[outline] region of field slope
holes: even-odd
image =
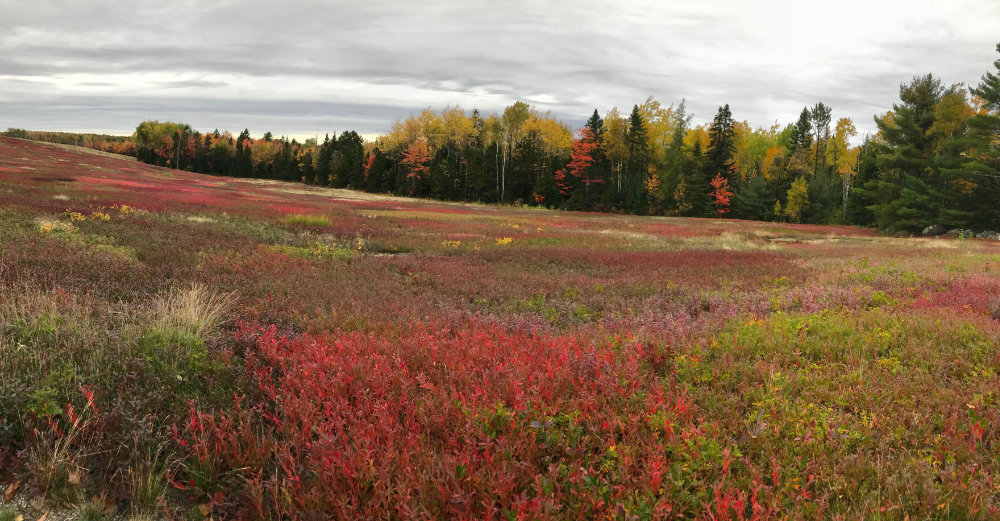
[[[109,512],[197,519],[994,519],[1000,515],[1000,241],[884,238],[869,230],[742,221],[600,215],[383,197],[305,185],[197,175],[20,140],[0,138],[0,484],[19,488],[0,500],[0,512],[33,515],[57,506],[97,517]]]

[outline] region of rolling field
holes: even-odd
[[[0,488],[18,487],[0,502],[0,517],[26,494],[36,514],[53,505],[87,514],[157,515],[177,519],[997,519],[1000,504],[1000,241],[886,238],[864,229],[722,220],[620,216],[400,199],[296,184],[203,176],[14,139],[0,138]]]

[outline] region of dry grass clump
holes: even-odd
[[[215,223],[219,221],[214,218],[206,216],[200,215],[191,215],[186,217],[187,221],[198,223]]]
[[[143,456],[137,459],[126,469],[122,470],[124,486],[128,489],[128,494],[130,498],[130,519],[152,519],[158,503],[168,492],[168,477],[174,473],[179,462],[176,456],[169,452],[165,444],[161,443],[154,448],[139,449]],[[136,439],[134,444],[142,446],[143,440]]]
[[[756,239],[746,234],[724,232],[716,236],[704,236],[686,237],[678,238],[678,250],[704,249],[711,250],[744,251],[777,250],[781,246],[765,241]]]
[[[158,295],[151,303],[151,313],[154,326],[158,329],[179,331],[187,334],[199,336],[221,324],[236,302],[233,293],[219,293],[200,283],[194,283],[187,287],[176,286]]]
[[[36,344],[44,344],[62,350],[78,351],[74,346],[86,345],[95,333],[92,320],[95,307],[93,302],[57,289],[50,290],[24,285],[0,286],[0,334],[0,367],[3,371],[9,366],[24,366],[48,353],[40,353],[34,348]]]
[[[57,290],[46,290],[28,285],[14,286],[0,286],[0,318],[6,323],[19,320],[28,321],[44,315],[54,315],[61,314],[67,311],[83,311],[74,296]]]
[[[931,239],[933,240],[929,240],[923,241],[923,245],[928,248],[951,249],[956,249],[958,246],[958,242],[953,240]]]

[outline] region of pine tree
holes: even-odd
[[[639,111],[638,105],[635,105],[629,118],[629,127],[627,135],[628,162],[626,188],[626,205],[630,212],[637,214],[645,213],[647,204],[646,200],[645,183],[648,175],[649,159],[649,149],[647,133],[644,120]]]
[[[364,142],[360,135],[353,131],[347,131],[340,134],[337,140],[337,147],[340,157],[332,174],[335,181],[334,186],[341,187],[359,188],[363,185],[364,175]]]
[[[590,169],[591,171],[591,176],[594,181],[589,189],[589,193],[586,198],[586,204],[589,210],[590,202],[599,200],[605,184],[607,184],[610,178],[610,163],[604,151],[604,121],[600,116],[596,108],[592,115],[587,121],[586,126],[594,134],[594,142],[598,145],[593,152],[593,164]]]
[[[663,184],[661,188],[664,195],[670,195],[674,200],[674,207],[679,211],[683,208],[685,213],[690,210],[690,204],[677,198],[678,193],[684,197],[688,196],[686,188],[686,175],[691,166],[691,162],[685,150],[684,140],[691,117],[686,113],[686,104],[683,99],[677,109],[676,121],[670,143],[665,151],[664,166],[662,172]]]
[[[600,116],[596,108],[593,113],[586,123],[586,127],[588,127],[594,136],[594,141],[599,143],[604,129],[604,120]]]
[[[245,177],[249,176],[251,171],[250,150],[249,142],[251,139],[248,129],[244,129],[240,134],[236,142],[236,155],[234,165],[233,175],[237,177]]]
[[[715,173],[721,172],[724,176],[728,177],[735,149],[735,132],[733,128],[733,119],[728,103],[724,107],[720,107],[709,128],[709,145],[707,151],[707,170],[711,173],[710,177],[714,177]]]
[[[814,167],[813,172],[814,176],[818,174],[821,167],[825,169],[826,149],[830,134],[830,127],[832,110],[819,101],[810,112],[811,119],[815,137]]]
[[[762,175],[757,175],[746,182],[741,183],[733,199],[732,211],[734,217],[743,219],[766,220],[769,212],[777,199],[769,196],[766,178]]]
[[[939,80],[929,74],[912,79],[910,84],[900,86],[900,103],[893,105],[893,110],[887,116],[874,118],[885,143],[878,144],[876,160],[880,173],[879,179],[866,183],[865,190],[876,198],[875,202],[869,207],[875,215],[878,226],[888,229],[918,231],[921,227],[936,223],[939,217],[934,196],[940,196],[941,181],[934,164],[934,143],[930,130],[936,119],[935,108],[940,102],[944,89]]]
[[[803,107],[803,109],[798,120],[793,127],[791,143],[791,149],[809,149],[812,142],[812,121],[810,112],[807,107]]]
[[[318,153],[314,157],[316,161],[313,167],[313,183],[320,186],[327,186],[330,181],[330,177],[331,163],[336,145],[336,135],[332,141],[328,133],[324,139],[323,143],[319,147]]]
[[[979,85],[971,89],[972,93],[980,98],[984,101],[984,107],[995,114],[1000,113],[1000,59],[993,61],[994,67],[998,72],[987,71],[982,77]],[[1000,42],[996,47],[997,52],[1000,53]]]
[[[720,107],[709,128],[709,141],[702,179],[694,189],[706,195],[710,193],[712,189],[710,185],[712,179],[717,175],[721,175],[728,180],[732,166],[733,154],[735,150],[735,132],[733,128],[733,119],[728,103],[724,106]],[[705,198],[706,202],[701,205],[703,216],[710,216],[714,214],[715,210],[710,198]]]
[[[478,109],[474,108],[471,114],[473,136],[465,145],[465,149],[462,153],[462,157],[465,158],[463,192],[463,199],[467,201],[474,200],[480,200],[487,188],[486,157],[485,123]]]
[[[1000,197],[1000,58],[993,63],[996,72],[988,71],[982,76],[980,84],[969,90],[981,100],[983,110],[968,120],[968,139],[961,144],[960,153],[952,156],[952,162],[959,162],[961,167],[976,184],[974,203],[975,219],[980,227],[996,230],[1000,228],[1000,213],[996,208],[996,202]],[[1000,53],[1000,44],[996,48]]]
[[[855,176],[849,199],[846,223],[861,226],[877,226],[875,216],[870,208],[877,203],[879,199],[876,194],[869,191],[869,187],[877,186],[878,175],[876,163],[875,146],[870,135],[866,137],[860,146],[855,171]]]

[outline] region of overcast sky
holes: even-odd
[[[794,121],[803,106],[822,101],[834,109],[834,117],[851,116],[862,133],[873,128],[872,115],[886,111],[898,97],[899,84],[931,71],[945,82],[975,84],[996,58],[995,46],[1000,37],[1000,0],[842,0],[837,2],[721,0],[655,1],[414,1],[165,1],[161,2],[0,0],[0,127],[129,133],[144,119],[181,121],[203,131],[216,128],[301,137],[353,129],[367,135],[385,132],[393,122],[428,107],[458,106],[490,113],[521,99],[578,127],[596,107],[602,114],[615,105],[623,112],[652,95],[666,105],[685,99],[696,123],[710,121],[718,106],[729,102],[735,118],[759,127]]]

